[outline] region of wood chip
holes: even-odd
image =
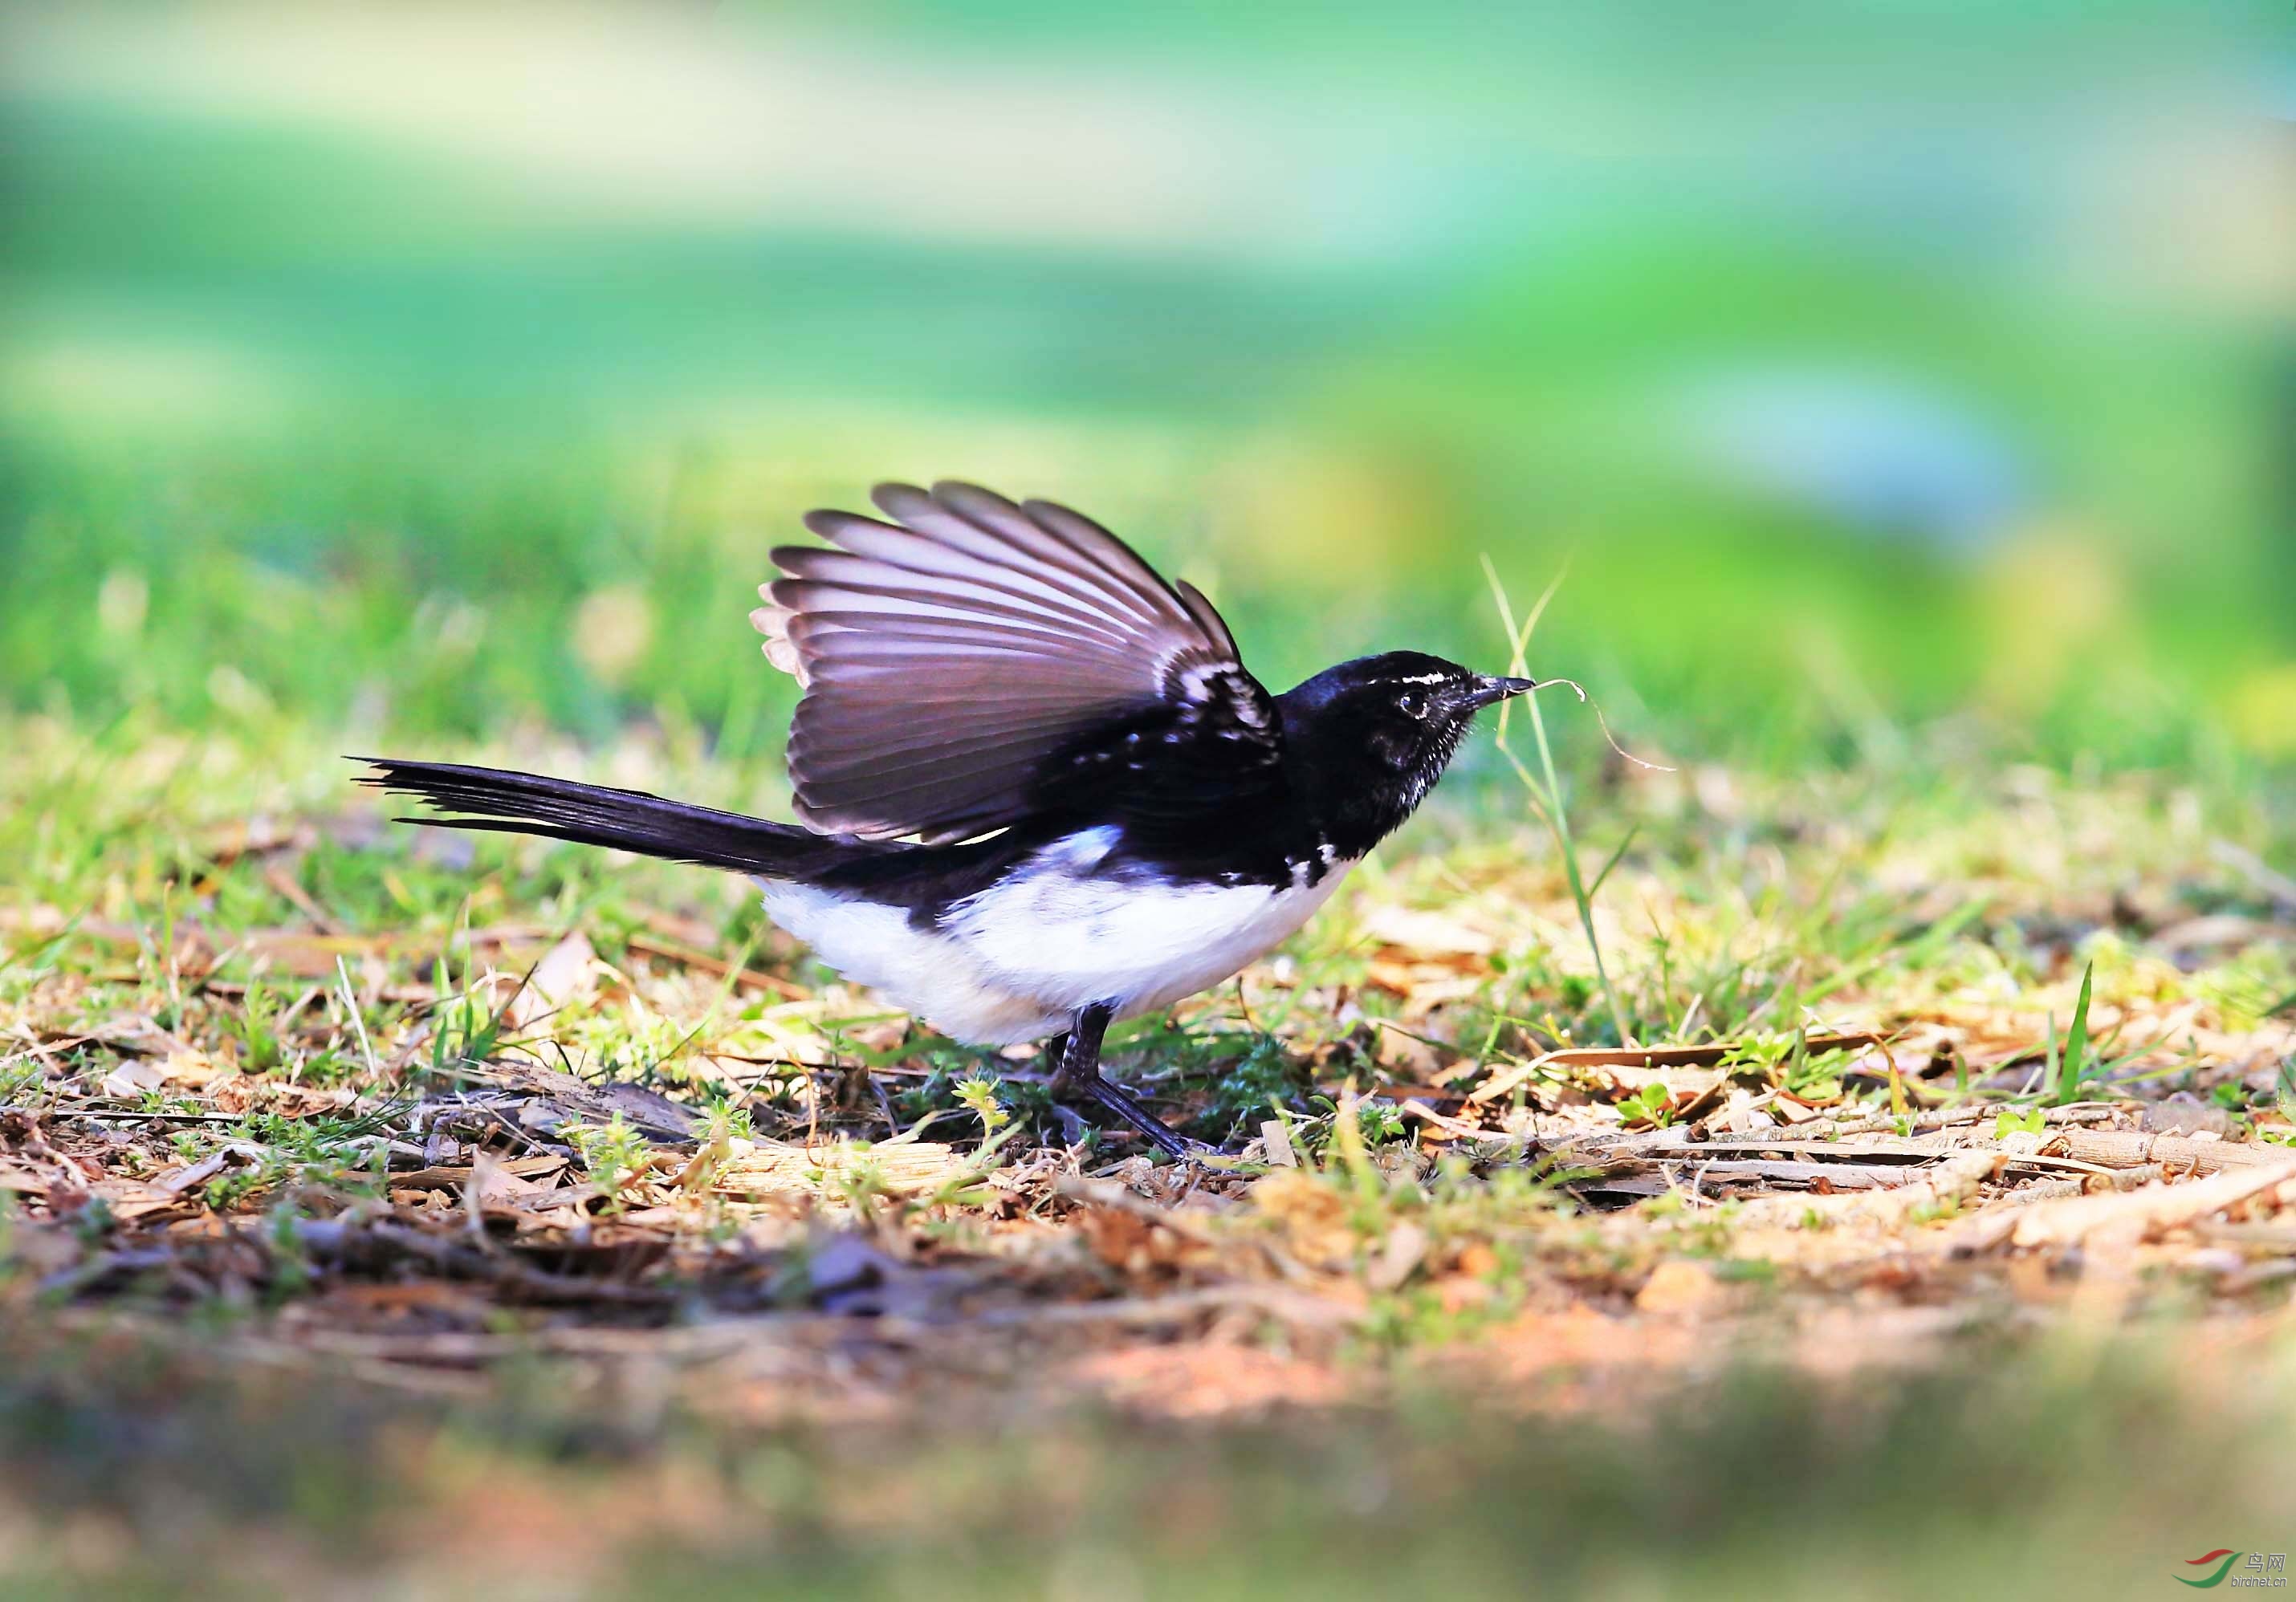
[[[831,1140],[809,1147],[775,1142],[756,1143],[746,1152],[736,1149],[718,1173],[709,1189],[718,1195],[750,1197],[800,1193],[815,1195],[836,1190],[840,1181],[865,1173],[895,1193],[910,1194],[936,1189],[972,1172],[970,1161],[949,1146],[922,1141],[874,1143]]]
[[[2252,1166],[2179,1184],[2159,1184],[2131,1192],[2087,1196],[2040,1205],[2019,1212],[2008,1238],[2013,1245],[2028,1247],[2059,1246],[2108,1238],[2125,1244],[2220,1213],[2238,1203],[2267,1192],[2282,1192],[2281,1201],[2296,1200],[2296,1157],[2267,1165]]]

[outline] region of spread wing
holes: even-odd
[[[835,511],[810,513],[806,526],[836,548],[781,547],[772,558],[786,576],[760,589],[770,604],[751,614],[770,658],[804,685],[787,759],[800,817],[816,829],[873,838],[968,838],[1047,810],[1095,807],[1107,815],[1177,823],[1247,800],[1280,782],[1281,726],[1269,696],[1242,666],[1226,624],[1197,590],[1168,584],[1118,538],[1086,517],[1048,502],[1014,503],[978,486],[944,481],[930,490],[884,484],[872,496],[889,521]]]

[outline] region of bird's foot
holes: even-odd
[[[1095,1108],[1117,1122],[1131,1128],[1174,1161],[1191,1161],[1220,1155],[1219,1149],[1179,1133],[1163,1124],[1143,1102],[1125,1089],[1096,1073],[1090,1077],[1073,1080],[1064,1085],[1054,1080],[1054,1093],[1066,1100]]]

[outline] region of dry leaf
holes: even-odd
[[[513,1028],[522,1031],[545,1017],[594,993],[598,965],[594,948],[582,931],[577,930],[565,936],[537,963],[520,994],[511,1002],[509,1021]]]
[[[100,1085],[105,1096],[120,1100],[139,1100],[146,1095],[161,1091],[168,1082],[168,1071],[163,1065],[150,1058],[135,1058],[122,1062],[107,1073]]]

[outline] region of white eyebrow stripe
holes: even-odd
[[[1438,672],[1414,676],[1403,676],[1388,682],[1405,684],[1433,684],[1451,682],[1454,675],[1447,673]]]

